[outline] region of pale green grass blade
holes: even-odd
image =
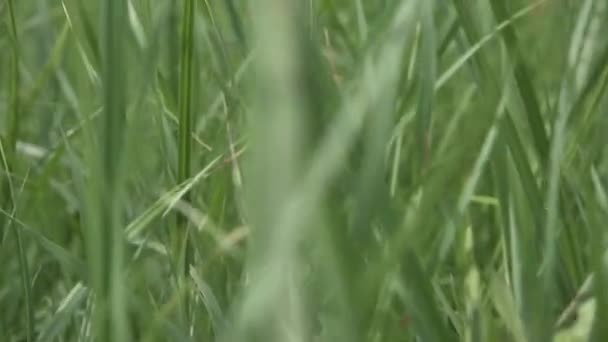
[[[73,0],[62,0],[61,3],[68,22],[72,31],[76,36],[78,41],[84,63],[88,65],[89,71],[98,70],[101,64],[101,56],[98,33],[100,32],[96,30],[94,25],[86,8],[90,8],[89,4]]]
[[[199,273],[194,268],[190,268],[190,275],[195,283],[200,295],[200,299],[203,303],[208,313],[211,317],[213,324],[213,329],[216,333],[224,331],[227,327],[227,323],[229,323],[225,321],[224,315],[218,301],[209,285],[205,282]]]
[[[38,335],[37,341],[41,342],[46,341],[52,341],[60,337],[67,328],[74,315],[81,309],[89,293],[88,289],[81,283],[77,283],[63,299],[57,308],[53,316],[48,319],[43,325]]]
[[[210,163],[193,177],[185,182],[164,193],[160,198],[126,226],[125,231],[126,239],[131,242],[135,242],[139,240],[144,233],[148,228],[149,224],[153,222],[156,218],[167,215],[176,205],[179,201],[183,200],[184,196],[200,181],[208,177],[213,168],[217,166],[223,156],[218,156]]]

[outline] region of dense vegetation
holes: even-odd
[[[603,267],[608,217],[608,40],[608,7],[604,0],[254,0],[250,1],[170,0],[0,0],[0,341],[608,341],[608,269]]]

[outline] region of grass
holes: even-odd
[[[608,8],[599,0],[359,1],[313,0],[206,1],[191,0],[5,1],[0,4],[0,58],[0,341],[605,341],[608,335],[604,322],[608,314],[605,222],[608,218],[607,102],[608,46],[603,38]]]

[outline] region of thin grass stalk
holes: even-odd
[[[188,180],[191,175],[191,140],[190,133],[192,130],[192,95],[193,73],[193,44],[194,18],[195,4],[194,0],[185,0],[183,10],[181,52],[180,61],[178,105],[179,115],[178,144],[178,158],[177,183],[180,184]],[[187,221],[183,216],[179,216],[177,222],[178,223],[173,232],[173,246],[175,255],[177,255],[176,263],[178,266],[178,271],[187,277],[189,270],[189,266],[192,262],[192,252],[188,242],[187,229]],[[187,192],[182,199],[188,203],[190,200],[190,192]]]
[[[21,281],[24,296],[26,324],[26,341],[30,342],[34,340],[35,333],[34,326],[34,313],[31,292],[31,278],[23,240],[20,229],[14,225],[14,220],[12,219],[16,216],[17,210],[17,204],[13,202],[12,216],[9,221],[8,228],[13,230],[16,242],[18,256]],[[16,202],[16,193],[12,197]]]
[[[12,216],[6,223],[2,220],[0,225],[2,236],[4,232],[4,228],[13,230],[17,248],[19,266],[21,282],[25,305],[26,341],[33,341],[34,335],[33,308],[31,294],[30,274],[22,237],[21,230],[14,225],[14,217],[17,211],[16,194],[11,180],[15,169],[17,140],[19,135],[21,108],[19,88],[20,88],[19,61],[20,61],[19,42],[15,13],[15,4],[13,0],[7,0],[10,27],[12,56],[11,55],[10,82],[10,107],[8,123],[9,130],[7,134],[6,146],[0,140],[3,166],[6,172],[6,176],[1,189],[2,198],[0,200],[0,204],[12,212]]]
[[[171,109],[176,110],[179,82],[179,69],[178,71],[180,50],[179,45],[179,2],[171,0],[168,5],[168,16],[167,20],[168,32],[166,35],[167,40],[166,43],[167,49],[168,75],[170,101]]]
[[[16,25],[15,10],[15,5],[13,0],[7,0],[12,44],[11,43],[12,53],[12,60],[10,80],[10,102],[11,110],[9,116],[9,122],[7,126],[9,127],[8,138],[7,142],[8,148],[7,153],[9,162],[12,162],[13,156],[16,148],[17,138],[19,130],[19,120],[20,108],[19,89],[20,85],[19,64],[20,57],[19,48],[19,39]]]
[[[420,172],[423,173],[430,159],[431,147],[431,127],[433,120],[433,105],[435,101],[434,85],[435,83],[437,63],[436,50],[436,33],[434,32],[433,11],[433,1],[421,1],[420,9],[421,31],[422,38],[418,57],[421,62],[418,67],[421,86],[417,108],[417,136],[418,134]]]

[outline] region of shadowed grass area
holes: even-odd
[[[0,341],[607,341],[608,298],[602,289],[608,284],[605,223],[608,219],[608,116],[608,44],[605,40],[608,6],[601,0],[381,0],[267,0],[245,1],[170,0],[30,1],[0,0],[0,63]]]

